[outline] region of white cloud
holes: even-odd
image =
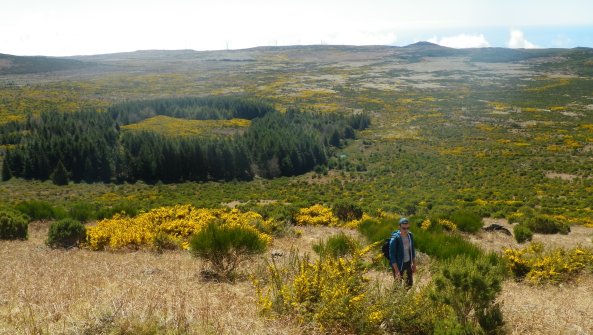
[[[439,44],[439,45],[454,48],[474,48],[489,47],[490,43],[486,40],[483,34],[476,35],[460,34],[459,35],[437,38],[436,36],[428,40],[429,42]]]
[[[538,46],[526,40],[524,36],[523,32],[517,29],[511,29],[510,32],[510,37],[507,45],[508,45],[509,48],[528,48],[526,49],[534,48],[538,48]]]

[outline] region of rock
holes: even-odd
[[[512,236],[512,234],[508,229],[501,225],[494,223],[496,224],[491,224],[490,226],[482,228],[484,230],[490,232],[499,231],[497,232],[502,232],[507,235],[510,236]]]

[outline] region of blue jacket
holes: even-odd
[[[390,262],[390,266],[393,264],[397,264],[399,271],[402,271],[403,266],[404,254],[404,248],[403,244],[402,237],[399,230],[393,233],[392,232],[389,248]],[[415,251],[413,239],[413,235],[411,232],[407,232],[410,239],[410,253],[411,251],[410,259],[413,261],[415,258]]]

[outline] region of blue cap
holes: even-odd
[[[399,225],[406,224],[410,223],[409,222],[409,220],[407,218],[403,217],[399,220]]]

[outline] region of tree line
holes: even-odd
[[[25,122],[8,124],[0,128],[0,144],[14,144],[6,151],[2,169],[2,180],[14,177],[43,180],[51,179],[61,185],[71,180],[75,182],[134,182],[140,180],[150,183],[160,181],[169,183],[188,181],[229,180],[250,180],[257,175],[266,178],[297,175],[327,164],[333,148],[343,146],[344,140],[355,138],[355,131],[369,127],[370,119],[365,113],[349,116],[291,110],[282,114],[265,103],[253,100],[217,97],[213,98],[195,98],[163,99],[121,103],[110,108],[105,112],[91,110],[69,113],[48,112],[28,116]],[[163,115],[188,119],[213,119],[244,118],[252,120],[251,125],[244,133],[231,136],[215,138],[167,136],[147,131],[124,131],[120,126],[154,116]]]

